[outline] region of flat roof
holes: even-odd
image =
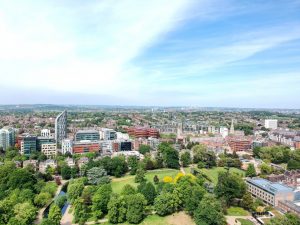
[[[293,192],[294,190],[294,188],[288,186],[277,182],[271,182],[265,179],[261,178],[255,178],[249,179],[248,177],[247,182],[259,187],[262,188],[262,189],[275,194],[275,193],[282,192]]]
[[[99,135],[99,131],[95,130],[79,130],[75,133],[98,133]]]

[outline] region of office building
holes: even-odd
[[[0,147],[2,147],[5,152],[8,147],[13,147],[15,145],[16,139],[16,130],[12,128],[8,127],[3,127],[5,128],[0,129]]]
[[[117,132],[115,130],[106,128],[102,128],[100,131],[101,135],[101,139],[104,140],[116,140],[117,138]]]
[[[100,140],[100,136],[99,131],[93,130],[80,130],[76,132],[75,137],[75,141],[89,140],[92,141],[98,141]]]
[[[146,138],[150,137],[159,138],[159,131],[157,129],[144,127],[130,127],[126,129],[129,135],[134,137],[135,138]]]
[[[38,136],[36,140],[37,140],[37,151],[41,151],[43,143],[44,144],[54,144],[56,143],[54,138],[53,138],[46,136]]]
[[[57,147],[56,143],[50,143],[48,144],[42,144],[41,148],[41,152],[45,155],[50,158],[57,155]]]
[[[265,203],[274,207],[277,207],[279,201],[283,201],[287,200],[290,201],[294,201],[296,196],[295,193],[295,189],[290,187],[289,186],[274,182],[274,183],[262,178],[247,178],[246,181],[247,186],[247,190],[252,194],[252,196],[260,199]]]
[[[58,115],[55,121],[55,137],[56,143],[61,144],[62,140],[66,138],[67,138],[67,111],[63,111],[62,113]]]
[[[73,141],[69,139],[63,139],[62,142],[62,146],[61,150],[62,154],[66,154],[68,152],[71,154],[73,154]]]
[[[98,153],[100,150],[100,145],[99,141],[81,141],[79,142],[74,142],[73,147],[73,153],[78,154],[86,153],[91,152]]]
[[[37,151],[37,137],[35,136],[27,135],[22,138],[21,143],[20,154],[23,154],[28,156],[33,153]]]
[[[251,146],[252,140],[248,138],[244,137],[241,137],[231,136],[227,138],[227,140],[228,144],[233,152],[240,151],[246,151],[251,149]]]
[[[274,119],[266,119],[265,122],[265,128],[270,129],[277,129],[278,125],[278,120]]]

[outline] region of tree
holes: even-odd
[[[148,205],[152,205],[154,202],[154,200],[156,196],[156,191],[154,185],[150,182],[143,182],[141,183],[140,183],[137,189],[138,192],[142,194],[146,198],[147,202]]]
[[[177,151],[168,143],[164,143],[166,142],[162,143],[158,146],[158,154],[162,155],[164,166],[168,168],[173,168],[177,169],[180,167],[179,162],[179,156],[178,151]]]
[[[92,210],[96,218],[101,218],[104,213],[105,215],[108,211],[107,206],[110,199],[111,193],[112,193],[112,189],[110,184],[105,184],[101,186],[100,186],[92,198]]]
[[[300,219],[296,215],[289,213],[286,214],[282,216],[279,216],[271,219],[266,225],[280,225],[284,224],[293,225],[299,225],[300,223]]]
[[[231,205],[230,204],[234,198],[242,198],[242,197],[246,191],[246,187],[245,183],[242,178],[238,175],[234,173],[225,172],[221,172],[218,176],[218,182],[215,189],[216,196],[219,198],[223,198],[226,201],[227,205]]]
[[[25,169],[17,169],[13,171],[12,172],[9,177],[8,183],[7,184],[10,188],[11,189],[18,189],[16,188],[23,189],[33,189],[36,182],[36,179],[32,173]]]
[[[53,224],[53,220],[52,222],[49,218],[44,218],[41,223],[40,225],[52,225]]]
[[[300,162],[297,160],[292,159],[288,161],[287,168],[289,170],[293,170],[300,169]]]
[[[195,221],[197,225],[225,225],[226,221],[224,216],[222,207],[219,201],[218,201],[211,195],[208,194],[204,196],[194,214]]]
[[[84,225],[85,223],[88,219],[88,206],[84,204],[84,202],[82,198],[76,198],[73,204],[74,208],[74,214],[73,212],[74,217],[74,221],[75,223],[79,223],[80,225]]]
[[[173,198],[172,194],[168,192],[163,192],[165,193],[162,193],[155,198],[154,204],[154,208],[157,214],[161,216],[163,216],[171,214],[174,212],[175,212],[175,210],[172,199],[174,199]]]
[[[63,208],[67,200],[67,199],[66,195],[60,195],[55,199],[55,203],[61,210]]]
[[[10,220],[9,224],[13,225],[14,224],[22,224],[26,225],[33,224],[33,222],[35,218],[37,210],[32,204],[28,202],[23,202],[25,203],[20,203],[16,205],[15,204],[14,211],[15,216],[14,216],[12,221]]]
[[[159,183],[159,179],[157,175],[155,175],[153,179],[153,181],[156,185],[157,184]]]
[[[244,209],[249,210],[253,209],[253,205],[254,203],[253,199],[250,193],[248,192],[246,192],[243,197],[241,203],[241,205]]]
[[[251,162],[251,164],[249,164],[247,169],[246,172],[246,177],[255,177],[256,175],[256,171],[254,166]]]
[[[139,152],[144,155],[145,155],[145,154],[150,152],[150,146],[149,145],[145,145],[143,144],[139,146]]]
[[[184,195],[183,201],[185,210],[191,215],[193,215],[199,204],[206,192],[204,188],[198,185],[193,185],[195,186],[190,186],[186,188]]]
[[[59,207],[56,204],[52,204],[50,208],[48,217],[53,223],[53,225],[60,225],[60,221],[62,217],[61,211]]]
[[[42,192],[40,193],[39,194],[35,196],[34,201],[34,202],[37,206],[42,207],[46,205],[48,203],[49,203],[52,198],[51,194],[49,193]]]
[[[261,174],[263,175],[267,175],[272,173],[272,167],[268,165],[265,163],[264,163],[260,165]]]
[[[137,157],[135,156],[129,156],[127,162],[128,162],[128,166],[130,170],[130,174],[133,175],[135,175],[138,167],[138,163],[139,161]]]
[[[120,195],[113,194],[108,204],[108,218],[110,223],[122,223],[126,221],[127,206],[124,198],[119,196]]]
[[[110,182],[110,178],[107,176],[107,172],[103,168],[99,167],[93,167],[87,171],[87,175],[88,181],[90,184],[97,185],[106,184]]]
[[[81,195],[81,194],[84,188],[84,184],[83,184],[82,180],[76,180],[72,181],[68,186],[68,190],[67,192],[68,194],[68,198],[71,204],[72,203]]]
[[[127,184],[122,188],[121,195],[126,196],[124,195],[129,195],[136,194],[136,190],[135,189],[132,185],[128,184]]]
[[[118,157],[113,157],[111,160],[113,170],[112,171],[112,175],[114,175],[116,177],[120,177],[127,172],[128,168],[125,158],[126,157],[120,156],[116,156]]]
[[[189,152],[183,152],[185,153],[181,154],[180,159],[182,166],[185,167],[189,166],[191,162],[191,156]]]
[[[202,157],[205,152],[207,152],[207,147],[203,144],[197,144],[199,145],[194,145],[192,148],[193,158],[193,162],[196,163],[197,163],[202,160]]]
[[[197,145],[192,148],[193,155],[193,159],[194,163],[196,163],[203,162],[204,166],[208,168],[210,168],[216,166],[216,156],[214,152],[210,151],[208,151],[206,146],[202,144],[198,145]]]
[[[71,167],[67,166],[69,165],[65,165],[61,167],[61,174],[63,179],[67,180],[71,178]]]
[[[144,217],[145,211],[145,207],[147,203],[147,201],[143,195],[138,193],[139,194],[131,195],[127,196],[126,200],[127,202],[127,209],[126,218],[129,223],[133,223],[136,224],[140,222],[141,222]]]
[[[135,183],[139,183],[145,181],[145,175],[146,171],[142,168],[140,167],[141,168],[137,169],[135,179]]]

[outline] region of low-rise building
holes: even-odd
[[[281,200],[283,201],[278,201],[278,208],[284,213],[291,213],[296,214],[299,218],[300,216],[300,201],[296,201],[294,202],[286,200]]]
[[[75,167],[76,163],[75,165],[75,160],[72,158],[69,157],[65,159],[65,161],[69,167]]]
[[[262,178],[247,178],[246,181],[247,186],[247,190],[252,194],[252,196],[260,199],[265,203],[272,206],[277,207],[279,201],[285,201],[283,200],[294,201],[295,199],[295,189],[286,185],[285,185],[275,182],[274,183]]]
[[[87,140],[94,141],[98,141],[100,140],[100,136],[99,131],[95,130],[80,130],[76,132],[75,137],[75,141],[82,141]]]
[[[57,147],[56,143],[50,143],[48,144],[42,144],[41,148],[41,152],[48,157],[56,156],[57,154]]]
[[[99,141],[80,141],[78,142],[74,142],[73,147],[73,153],[77,154],[81,154],[90,152],[99,153],[100,151],[100,145]]]
[[[35,171],[37,171],[38,167],[38,160],[27,160],[23,161],[23,168],[25,168],[30,165],[34,168]]]
[[[22,138],[21,143],[20,154],[29,156],[32,153],[37,151],[37,137],[35,136],[28,135],[23,137]]]
[[[81,167],[89,162],[89,158],[87,157],[81,157],[77,162],[78,167],[81,168]]]
[[[57,166],[57,165],[56,161],[52,159],[49,159],[45,161],[39,163],[39,171],[42,173],[46,173],[47,166],[48,167],[50,167],[55,169]]]
[[[70,139],[63,139],[62,142],[61,150],[62,154],[64,154],[68,153],[73,154],[73,141]]]

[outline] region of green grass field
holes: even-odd
[[[166,217],[161,217],[157,215],[151,215],[147,216],[141,223],[138,224],[143,225],[165,225],[167,224],[166,219]],[[124,223],[119,223],[119,225],[128,225],[131,223],[126,222]],[[114,225],[108,222],[104,223],[100,223],[103,225]]]
[[[229,216],[246,216],[250,215],[248,211],[247,211],[242,208],[238,207],[230,207],[229,209],[228,207],[227,214]]]
[[[253,225],[255,224],[251,221],[246,219],[237,219],[241,224],[242,225]]]
[[[120,193],[123,187],[127,184],[129,184],[135,187],[138,185],[138,184],[134,182],[134,177],[136,176],[131,175],[127,175],[125,176],[120,178],[116,178],[112,179],[112,186],[113,192],[118,193]],[[157,170],[147,171],[146,175],[146,179],[151,182],[153,182],[153,179],[155,175],[157,175],[159,179],[160,180],[161,180],[166,176],[170,176],[174,178],[180,171],[179,170],[171,169],[159,169],[161,170]]]
[[[207,175],[212,181],[215,185],[216,183],[217,185],[218,177],[219,172],[226,172],[226,169],[222,167],[214,167],[216,168],[208,169],[200,169],[200,171]],[[242,174],[240,175],[245,176],[245,172],[239,169],[235,168],[230,168],[230,170],[228,171],[235,173]]]

